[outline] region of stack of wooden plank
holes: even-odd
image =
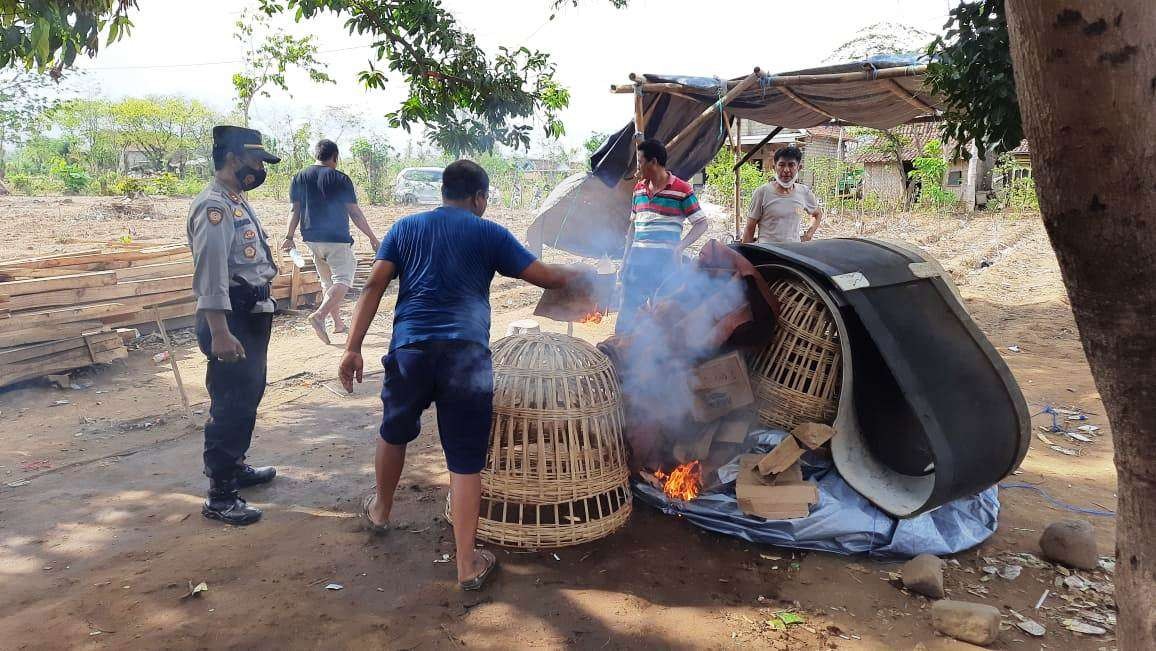
[[[32,377],[40,370],[52,368],[51,373],[125,356],[122,342],[117,350],[118,336],[109,336],[114,328],[155,322],[157,314],[165,320],[195,315],[195,300],[191,291],[193,266],[190,251],[185,244],[115,244],[95,249],[0,263],[0,386]],[[299,270],[286,260],[279,265],[282,272],[273,282],[273,294],[282,307],[298,307],[305,298],[321,292],[317,273],[311,262]]]

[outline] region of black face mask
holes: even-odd
[[[255,168],[248,165],[244,165],[235,172],[235,177],[239,185],[243,191],[250,191],[262,185],[266,179],[267,173],[264,168]]]

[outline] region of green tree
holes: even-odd
[[[904,155],[906,150],[912,143],[912,139],[897,129],[877,129],[865,127],[854,127],[848,130],[852,138],[860,138],[862,143],[859,147],[859,151],[866,153],[877,153],[890,157],[895,164],[898,177],[901,181],[903,202],[905,207],[910,207],[912,200],[912,184],[905,181],[908,177],[905,167]]]
[[[163,172],[171,161],[177,163],[180,175],[184,173],[184,166],[191,154],[210,140],[211,125],[217,120],[215,114],[199,101],[178,97],[155,96],[143,98],[127,98],[112,105],[110,110],[121,145],[135,147],[146,156],[153,171]]]
[[[5,177],[8,149],[9,145],[18,146],[30,136],[37,132],[36,123],[45,111],[55,105],[55,100],[51,95],[53,83],[48,75],[16,69],[11,70],[0,70],[0,181]]]
[[[918,201],[921,205],[937,208],[945,208],[952,205],[956,202],[956,196],[943,187],[948,167],[947,162],[944,158],[942,142],[934,139],[926,142],[920,155],[913,160],[913,169],[908,173],[909,178],[919,183],[920,189]]]
[[[374,204],[383,203],[387,196],[385,173],[388,164],[394,152],[392,148],[385,139],[377,137],[371,138],[362,137],[355,140],[350,149],[353,158],[359,162],[365,175],[368,193],[370,202]]]
[[[732,150],[728,147],[722,147],[705,169],[707,186],[711,189],[712,199],[734,210],[734,168],[735,160]],[[768,175],[752,164],[745,164],[740,169],[740,200],[745,203],[747,198],[751,197],[757,188],[768,180]]]
[[[936,38],[928,49],[931,60],[924,78],[926,84],[945,101],[943,133],[946,142],[955,142],[955,156],[968,159],[967,143],[974,143],[982,159],[989,147],[1002,151],[1010,151],[1019,145],[1024,136],[1011,58],[1004,0],[983,0],[976,2],[962,2],[951,11],[945,34]]]
[[[51,124],[58,128],[73,141],[77,160],[82,163],[90,174],[116,170],[122,149],[112,114],[112,102],[102,99],[79,99],[62,103],[48,114]]]
[[[357,77],[370,89],[384,89],[390,73],[403,78],[409,91],[398,109],[386,115],[391,126],[409,130],[416,124],[424,127],[429,138],[444,150],[456,154],[468,151],[490,151],[498,144],[528,148],[534,122],[539,119],[545,136],[555,139],[565,133],[559,114],[569,103],[569,92],[554,80],[555,67],[546,53],[525,48],[500,48],[496,55],[490,56],[479,47],[474,35],[461,29],[439,0],[259,0],[260,9],[269,15],[290,14],[299,22],[327,12],[344,18],[349,34],[370,37],[374,60]],[[72,64],[79,52],[96,55],[101,34],[107,34],[107,43],[121,38],[132,25],[127,13],[136,7],[136,0],[78,0],[54,2],[25,2],[21,0],[0,0],[0,68],[19,61],[28,65],[64,67]],[[556,13],[563,5],[578,6],[579,0],[551,0],[550,5]],[[625,6],[629,0],[606,0],[616,7]]]
[[[283,30],[272,27],[269,14],[244,10],[235,24],[234,38],[245,45],[241,71],[233,75],[232,80],[243,124],[248,127],[252,102],[256,96],[270,97],[270,89],[275,87],[289,93],[286,75],[290,67],[305,71],[314,83],[336,83],[324,70],[324,65],[316,58],[317,46],[314,36],[295,37]]]
[[[1031,146],[1034,179],[1044,224],[1056,253],[1083,346],[1112,427],[1119,498],[1116,532],[1116,602],[1119,608],[1118,644],[1121,649],[1156,649],[1156,593],[1151,588],[1156,571],[1156,494],[1152,470],[1156,467],[1156,402],[1151,400],[1151,360],[1156,359],[1156,331],[1150,326],[1150,315],[1156,314],[1156,286],[1148,280],[1156,271],[1156,238],[1150,237],[1156,188],[1151,178],[1156,159],[1147,136],[1156,131],[1156,113],[1152,109],[1151,71],[1156,67],[1156,5],[1149,0],[1006,0],[961,3],[952,13],[943,36],[931,49],[939,61],[929,67],[928,82],[946,102],[945,134],[961,144],[974,140],[981,152],[989,145],[1005,151],[1015,148],[1026,134]],[[1086,159],[1071,152],[1096,152],[1097,170],[1089,174]]]
[[[545,135],[555,139],[565,132],[558,113],[569,104],[569,92],[554,80],[555,67],[546,53],[522,47],[501,47],[493,58],[483,51],[473,35],[461,29],[452,15],[436,0],[261,0],[261,9],[271,14],[291,12],[300,21],[326,12],[345,17],[349,33],[370,37],[375,59],[358,77],[370,89],[385,89],[390,73],[405,78],[409,93],[398,109],[386,115],[390,126],[408,131],[416,124],[424,127],[428,138],[441,149],[456,155],[469,151],[490,151],[497,145],[528,148],[534,117],[540,118]],[[550,4],[556,9],[565,4],[577,4],[576,0],[556,0]],[[626,0],[609,0],[616,6],[625,6]]]
[[[80,0],[55,2],[16,0],[0,0],[0,69],[20,64],[26,68],[48,73],[57,79],[64,68],[71,66],[80,53],[93,57],[99,51],[101,35],[105,36],[108,45],[129,33],[133,25],[129,17],[129,11],[136,8],[137,0]]]

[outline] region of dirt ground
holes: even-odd
[[[359,529],[355,515],[359,497],[372,486],[372,450],[380,406],[372,376],[350,397],[334,390],[342,336],[327,347],[316,339],[302,317],[282,316],[275,321],[268,387],[251,452],[252,461],[279,468],[277,481],[244,494],[266,512],[261,523],[237,530],[204,520],[198,513],[205,485],[200,469],[204,362],[187,333],[178,337],[177,357],[194,402],[193,425],[181,411],[171,372],[151,359],[157,344],[147,344],[122,363],[76,374],[77,389],[60,390],[40,381],[0,392],[0,649],[389,648],[615,648],[930,649],[968,648],[932,632],[927,599],[904,592],[887,580],[897,564],[754,545],[707,532],[638,504],[628,526],[605,540],[552,553],[497,552],[504,567],[485,593],[465,596],[455,586],[452,563],[437,562],[453,550],[451,530],[440,516],[448,483],[431,413],[411,450],[395,514],[399,527],[385,538],[373,539]],[[907,215],[875,218],[831,217],[819,237],[859,234],[908,240],[927,249],[952,273],[972,314],[1013,370],[1034,414],[1048,405],[1085,410],[1099,430],[1088,444],[1051,434],[1053,443],[1077,453],[1069,457],[1035,438],[1016,482],[1032,484],[1064,502],[1087,509],[1116,509],[1110,431],[1084,356],[1053,255],[1038,217],[981,215],[959,219]],[[950,596],[1014,610],[1045,624],[1047,636],[1036,639],[1008,625],[993,649],[1113,648],[1113,637],[1072,634],[1060,625],[1054,567],[1026,567],[1016,580],[983,576],[984,557],[1039,550],[1036,540],[1048,522],[1076,515],[1053,506],[1033,490],[1005,489],[997,534],[979,548],[959,554],[946,573]],[[1,197],[0,260],[83,248],[127,234],[139,240],[182,240],[188,199],[138,201]],[[494,334],[531,313],[539,291],[499,278],[493,290]],[[391,314],[383,307],[366,342],[366,359],[386,352]],[[256,204],[271,234],[283,234],[288,206],[273,201]],[[1113,554],[1114,518],[1086,516],[1096,527],[1101,554]],[[782,632],[767,625],[773,613],[790,607],[806,621]],[[402,213],[399,207],[366,210],[376,229],[383,230]],[[610,322],[576,326],[576,334],[597,342],[613,328]],[[522,234],[531,214],[497,212],[492,216]],[[191,585],[204,581],[209,590],[186,600]],[[1034,610],[1042,592],[1054,593],[1043,610]],[[565,324],[546,322],[546,330],[565,331]],[[718,216],[715,231],[726,231],[726,218]]]

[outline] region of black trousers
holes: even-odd
[[[269,313],[256,314],[233,311],[227,314],[229,329],[245,349],[245,359],[235,362],[221,362],[211,354],[211,333],[204,316],[199,314],[197,320],[197,336],[200,349],[208,358],[206,385],[210,398],[210,415],[205,425],[203,461],[206,475],[215,480],[231,480],[244,460],[250,445],[256,418],[256,412],[266,388],[267,354],[273,315]]]

